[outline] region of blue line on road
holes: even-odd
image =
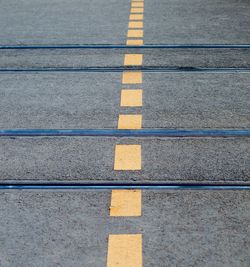
[[[0,130],[0,137],[7,136],[98,136],[121,137],[154,137],[152,136],[161,137],[250,137],[250,129],[162,129],[144,129],[137,130],[131,130],[109,129],[4,129]]]
[[[54,44],[56,45],[0,45],[0,49],[56,49],[132,49],[136,48],[147,49],[157,49],[161,48],[168,49],[250,49],[250,44],[149,44],[132,46],[123,45],[101,44],[68,44],[58,45]]]
[[[162,73],[185,72],[194,73],[192,72],[201,73],[207,72],[212,73],[228,73],[243,72],[250,73],[250,68],[240,68],[236,67],[228,68],[209,68],[187,67],[177,67],[173,68],[163,67],[88,67],[76,68],[72,67],[52,68],[42,67],[40,68],[11,68],[3,69],[5,68],[0,69],[0,73],[5,73],[28,72],[95,72],[99,73],[108,72],[118,72],[120,73],[126,71],[139,71],[151,73]]]
[[[102,190],[109,189],[107,190],[118,189],[132,189],[155,190],[250,190],[250,185],[246,184],[245,185],[233,184],[174,184],[117,184],[68,184],[63,184],[0,184],[0,190],[39,190],[43,189],[48,190],[69,190],[73,189],[90,190],[90,189],[95,190]]]

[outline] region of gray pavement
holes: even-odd
[[[0,122],[0,128],[106,128],[116,128],[119,111],[121,84],[121,74],[117,73],[112,74],[92,73],[88,74],[80,73],[45,73],[13,74],[0,74],[1,84],[1,106],[4,112]]]
[[[0,120],[1,129],[21,128],[117,128],[118,113],[137,113],[141,108],[120,108],[120,93],[122,88],[131,88],[131,86],[121,85],[121,73],[54,73],[0,73],[0,102],[2,113]],[[134,88],[143,88],[143,105],[142,109],[143,119],[143,128],[250,128],[250,94],[249,89],[250,77],[249,73],[143,73],[144,85],[134,85]]]
[[[1,1],[0,20],[0,36],[1,44],[46,44],[95,43],[125,43],[126,37],[130,5],[130,1],[114,0],[103,1],[101,0],[86,1],[76,0],[69,1],[65,0],[60,1],[54,0],[51,1],[47,0],[43,1],[37,0],[31,2],[30,0],[13,0],[9,1]]]
[[[250,95],[249,90],[250,72],[212,73],[186,72],[164,73],[162,68],[250,68],[249,49],[130,49],[70,49],[0,50],[0,129],[49,129],[53,128],[116,129],[119,114],[142,114],[142,127],[152,129],[158,128],[217,129],[250,129]],[[248,267],[250,260],[250,200],[249,191],[232,191],[142,190],[142,217],[109,217],[111,190],[13,190],[0,190],[0,267],[107,266],[108,234],[143,234],[143,266],[203,266]],[[131,183],[151,183],[156,185],[160,183],[229,184],[250,184],[250,138],[154,138],[100,137],[0,137],[0,183],[20,184],[25,183],[35,184],[62,182],[67,184],[80,183]],[[99,44],[126,45],[131,1],[117,0],[70,0],[10,0],[0,2],[0,45],[36,45]],[[244,0],[189,0],[159,0],[151,1],[145,0],[144,25],[144,44],[250,44],[250,30],[249,23],[250,3]],[[131,86],[121,84],[121,72],[19,72],[24,69],[45,68],[122,68],[125,53],[144,54],[142,67],[159,69],[155,73],[143,72],[143,83]],[[142,171],[113,171],[114,152],[116,144],[139,144],[142,148]],[[122,89],[143,89],[143,108],[120,108],[120,95]],[[7,69],[20,71],[3,72]]]
[[[5,152],[0,155],[1,175],[1,181],[23,182],[27,181],[38,182],[54,181],[81,182],[90,182],[94,183],[103,182],[151,182],[155,183],[160,182],[194,182],[198,183],[217,182],[250,182],[250,168],[249,164],[250,156],[250,142],[249,138],[190,138],[183,139],[163,138],[112,138],[90,137],[61,137],[50,138],[33,137],[29,138],[0,138],[0,150]],[[115,144],[142,144],[142,171],[113,171]]]
[[[146,6],[145,11],[145,43],[154,43],[158,44],[165,43],[173,43],[177,44],[188,43],[218,43],[222,44],[239,43],[249,43],[250,39],[249,17],[250,9],[249,1],[241,1],[233,0],[229,1],[225,0],[207,0],[209,1],[195,0],[188,1],[182,0],[171,0],[167,1],[163,0],[157,0],[155,1],[145,1]]]
[[[160,73],[158,74],[145,74],[144,99],[143,116],[144,114],[144,127],[151,127],[156,128],[160,127],[173,128],[249,128],[250,116],[249,107],[250,109],[249,101],[250,97],[249,88],[249,81],[250,75],[246,73],[233,73],[235,74],[224,73],[214,74],[183,73],[165,74]]]
[[[213,191],[143,191],[143,217],[109,217],[110,191],[63,191],[21,191],[1,192],[0,197],[1,204],[0,233],[0,260],[1,266],[9,267],[68,266],[100,267],[106,266],[107,240],[109,234],[123,234],[143,233],[143,243],[144,267],[155,266],[240,266],[245,267],[249,266],[250,229],[249,212],[250,208],[249,197],[249,192],[239,191],[229,191],[225,192]]]
[[[12,1],[2,1],[0,13],[0,36],[1,44],[63,44],[88,43],[125,44],[128,19],[130,8],[130,2],[121,0],[117,1],[111,0],[104,1],[100,0],[88,1],[73,0],[69,2],[65,0],[61,1],[54,0],[48,1],[10,0]],[[173,43],[177,44],[188,43],[220,43],[224,44],[229,43],[249,43],[250,39],[249,19],[250,7],[248,1],[226,0],[207,1],[197,0],[192,0],[188,2],[181,0],[158,0],[156,1],[145,1],[145,43],[152,44]]]
[[[108,67],[112,67],[116,68],[123,67],[124,54],[144,54],[142,67],[155,67],[159,68],[180,67],[220,68],[230,68],[235,67],[246,68],[250,68],[250,56],[248,50],[244,49],[224,49],[220,48],[206,49],[159,49],[140,48],[118,49],[92,49],[50,49],[20,50],[16,49],[8,50],[2,50],[0,54],[0,69],[18,69],[51,68],[62,68],[66,67],[70,68]]]

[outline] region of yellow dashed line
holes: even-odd
[[[141,21],[130,21],[128,27],[131,28],[143,28],[143,22]]]
[[[121,107],[141,107],[142,105],[142,94],[143,90],[140,89],[136,90],[130,90],[132,89],[126,90],[125,89],[121,91]]]
[[[143,55],[141,54],[126,54],[124,60],[124,64],[125,66],[129,66],[142,65],[143,57]]]
[[[114,170],[141,170],[141,145],[116,145],[115,150],[115,155]]]
[[[131,7],[144,7],[144,3],[142,2],[132,2],[131,5]]]
[[[108,248],[107,267],[142,267],[142,235],[140,234],[131,234],[127,235],[125,234],[123,235],[109,235],[108,246]]]
[[[117,235],[109,235],[108,246],[107,267],[142,267],[142,234],[119,234]],[[142,192],[141,190],[112,190],[110,210],[110,216],[116,217],[141,216],[142,210],[141,196]],[[131,144],[125,145],[115,145],[114,171],[138,171],[142,169],[141,149],[141,145],[136,144],[130,145]],[[144,4],[143,0],[131,0],[131,13],[129,19],[127,37],[126,45],[143,45],[144,29],[143,31],[144,24],[143,20],[144,16]],[[123,89],[121,92],[121,107],[142,107],[142,89]],[[118,121],[118,129],[141,129],[142,125],[142,114],[120,114]],[[124,71],[122,75],[122,84],[142,84],[142,71]],[[124,66],[141,66],[143,63],[143,54],[125,54],[124,61]]]
[[[124,73],[123,71],[122,82],[124,84],[141,84],[142,82],[142,72],[138,71],[139,72],[133,72],[125,71]]]
[[[132,7],[130,12],[133,13],[143,13],[144,12],[144,8],[134,8]]]
[[[142,14],[130,14],[129,19],[132,20],[143,20],[144,15]]]
[[[128,30],[128,32],[127,37],[130,38],[142,38],[143,36],[143,30]]]
[[[142,121],[142,115],[126,114],[120,114],[119,116],[118,125],[118,129],[141,129]]]
[[[127,40],[126,44],[129,45],[143,45],[143,40],[137,39],[139,40]]]
[[[110,211],[110,216],[117,216],[115,217],[122,216],[141,216],[141,190],[112,190],[111,202]]]

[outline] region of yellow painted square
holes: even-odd
[[[142,14],[130,14],[129,19],[130,20],[143,20],[144,15]]]
[[[125,90],[125,89],[121,91],[121,106],[124,107],[141,107],[142,105],[142,94],[143,90],[139,89],[138,90],[134,90],[130,89],[131,90]]]
[[[141,190],[112,190],[111,202],[110,211],[110,216],[141,216],[142,211],[141,210]]]
[[[128,27],[131,28],[143,28],[143,21],[130,21]]]
[[[108,246],[107,267],[142,267],[142,235],[140,234],[120,234],[118,235],[109,235],[108,244]]]
[[[141,145],[116,145],[115,149],[115,153],[114,170],[129,170],[133,171],[137,170],[141,170]]]
[[[144,3],[142,2],[132,2],[131,5],[131,7],[144,7]]]
[[[128,30],[128,32],[127,37],[130,38],[142,38],[143,36],[143,30]]]
[[[129,45],[133,45],[137,46],[138,44],[138,46],[143,45],[143,40],[137,39],[139,40],[127,40],[127,43],[125,44]]]
[[[143,58],[143,54],[126,54],[124,60],[124,65],[127,66],[137,66],[142,65]]]
[[[143,13],[144,12],[144,8],[131,8],[130,13]]]
[[[142,123],[142,116],[141,114],[137,115],[131,114],[120,114],[119,116],[118,125],[118,129],[141,129]]]
[[[124,84],[141,84],[142,82],[142,72],[138,71],[138,72],[133,71],[129,72],[130,71],[125,71],[124,73],[123,71],[122,82]]]

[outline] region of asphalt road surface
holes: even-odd
[[[154,0],[70,0],[10,0],[0,2],[0,239],[0,267],[136,267],[201,266],[250,267],[250,22],[250,2],[245,0]]]

